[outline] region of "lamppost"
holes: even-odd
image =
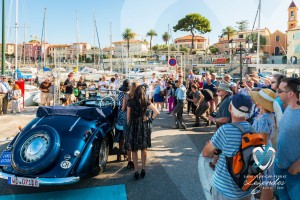
[[[232,38],[231,40],[229,40],[228,44],[229,44],[230,58],[230,67],[232,67],[232,50],[236,47],[236,43],[235,40],[234,42]]]
[[[242,46],[242,42],[240,42],[239,46],[240,62],[240,83],[242,82],[243,68],[242,56],[242,52],[243,50],[245,51],[245,55],[247,55],[248,50],[252,48],[253,47],[253,43],[251,41],[247,40],[246,39],[245,45],[245,49],[241,48],[244,46]]]

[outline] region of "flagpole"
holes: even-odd
[[[5,36],[5,0],[2,0],[2,75],[6,74],[5,73],[5,49],[6,45]]]

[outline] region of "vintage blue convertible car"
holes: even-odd
[[[39,107],[36,114],[36,118],[20,131],[15,138],[11,141],[2,154],[0,158],[0,178],[7,179],[9,184],[16,185],[21,185],[38,187],[40,185],[56,185],[69,184],[77,182],[83,177],[92,172],[98,172],[104,170],[107,163],[110,147],[112,147],[114,134],[113,128],[116,114],[115,101],[111,98],[107,98],[108,101],[98,100],[84,100],[67,107],[58,106],[48,107]]]

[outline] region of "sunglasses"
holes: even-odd
[[[277,92],[279,93],[281,93],[286,92],[284,93],[289,92],[291,91],[289,90],[284,90],[278,89]]]
[[[277,83],[276,82],[276,81],[272,81],[271,84]]]

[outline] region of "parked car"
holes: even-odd
[[[58,185],[69,184],[77,182],[83,177],[91,173],[102,171],[106,168],[110,147],[112,149],[114,133],[114,123],[116,115],[116,104],[113,98],[109,97],[100,99],[88,99],[78,102],[67,107],[60,106],[42,107],[38,108],[35,118],[24,127],[9,144],[3,152],[0,158],[0,178],[8,180],[8,184],[38,187],[40,185]]]

